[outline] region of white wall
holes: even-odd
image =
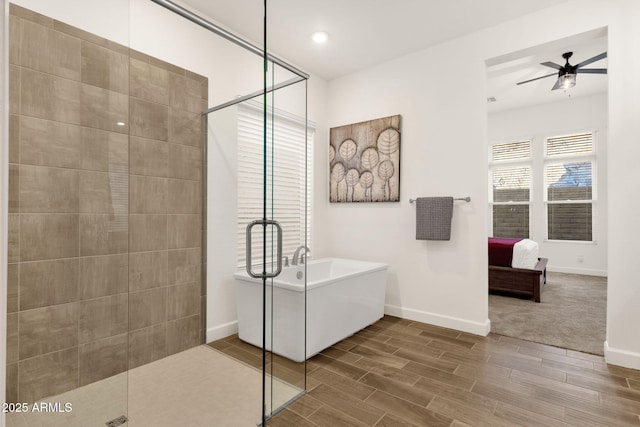
[[[609,206],[609,236],[607,320],[607,341],[605,347],[606,361],[640,370],[640,287],[639,283],[640,265],[635,247],[640,231],[638,216],[640,209],[640,182],[637,178],[637,160],[640,156],[640,121],[638,117],[640,106],[640,56],[640,2],[631,0],[620,15],[618,25],[610,27],[609,86],[609,172],[608,176]]]
[[[487,119],[485,63],[487,59],[602,27],[609,27],[609,133],[608,142],[609,266],[608,323],[606,357],[609,362],[640,368],[640,289],[637,278],[640,270],[632,243],[640,234],[639,210],[640,198],[628,196],[638,193],[640,182],[633,174],[640,153],[638,116],[640,97],[640,2],[632,0],[588,0],[568,2],[336,80],[329,83],[328,122],[331,127],[394,114],[402,114],[401,202],[396,204],[347,206],[329,204],[326,186],[324,204],[327,220],[320,227],[326,229],[329,254],[389,262],[391,275],[387,291],[387,312],[482,334],[487,323],[486,172]],[[409,197],[439,195],[472,196],[470,205],[456,204],[451,242],[418,242],[414,240],[414,207],[406,201]],[[325,182],[329,181],[325,167]]]
[[[208,288],[207,303],[207,342],[237,333],[234,281],[232,275],[237,269],[237,229],[235,225],[237,217],[237,200],[236,195],[237,179],[237,108],[230,108],[208,115],[208,155],[209,159],[208,178],[208,207],[207,216],[208,236],[207,273]]]
[[[63,0],[57,1],[35,0],[10,0],[10,2],[93,33],[126,46],[128,46],[129,36],[129,0],[111,0],[107,2],[100,0]]]
[[[329,126],[333,127],[398,114],[402,115],[401,126],[400,203],[350,204],[328,204],[328,194],[325,199],[327,222],[321,228],[327,231],[330,255],[385,262],[390,265],[386,297],[386,313],[480,334],[488,334],[489,326],[487,311],[486,183],[477,177],[486,177],[486,146],[483,142],[486,128],[484,79],[467,76],[485,76],[483,58],[473,54],[481,47],[471,38],[445,44],[332,81],[329,85]],[[415,205],[409,203],[410,197],[447,195],[458,197],[471,196],[471,203],[455,202],[450,241],[415,241]],[[442,72],[441,65],[446,64],[448,72]]]
[[[594,174],[597,191],[597,201],[594,205],[595,227],[594,242],[546,241],[545,206],[542,201],[544,194],[533,192],[531,208],[530,238],[540,244],[540,255],[549,259],[547,270],[579,274],[606,276],[607,268],[607,156],[607,93],[602,94],[566,99],[562,101],[491,113],[488,118],[488,143],[493,143],[524,139],[532,139],[532,161],[534,165],[533,181],[536,189],[541,190],[544,184],[542,171],[544,138],[549,136],[560,135],[576,132],[595,131],[595,141],[597,153],[597,167]],[[583,261],[577,259],[581,256]]]

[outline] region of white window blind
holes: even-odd
[[[590,133],[584,133],[560,136],[547,138],[546,149],[546,153],[547,157],[553,157],[570,155],[573,156],[584,154],[591,154],[593,151],[593,134],[589,132]]]
[[[531,193],[531,140],[492,144],[490,154],[490,172],[489,177],[491,190],[490,195],[492,236],[497,237],[529,237],[529,208]]]
[[[592,133],[582,133],[577,134],[546,138],[546,155],[544,171],[545,183],[545,202],[547,206],[547,239],[552,240],[593,241],[594,191],[594,182],[595,157]]]
[[[499,161],[510,161],[528,159],[531,157],[531,142],[527,140],[526,141],[522,141],[499,143],[493,144],[491,150],[491,156],[490,161],[494,162]]]
[[[267,218],[278,220],[283,230],[283,254],[290,257],[298,246],[305,244],[311,248],[311,201],[313,128],[309,125],[305,139],[305,119],[277,110],[273,114],[269,111],[267,125]],[[237,200],[238,216],[237,230],[238,246],[238,268],[244,268],[246,260],[246,224],[263,217],[263,163],[264,159],[263,120],[263,112],[261,103],[245,102],[238,107],[238,175],[237,184],[238,196]],[[253,227],[252,263],[255,267],[263,263],[262,239],[262,226]],[[268,241],[267,263],[274,261],[276,242],[275,232],[268,227]]]

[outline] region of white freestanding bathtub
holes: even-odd
[[[310,261],[305,265],[285,267],[279,276],[267,282],[267,294],[266,349],[289,359],[300,362],[382,318],[384,311],[387,264],[345,259],[326,258]],[[262,348],[262,280],[252,278],[245,272],[239,272],[233,275],[236,280],[239,339]],[[305,305],[304,278],[305,270],[307,275],[306,312],[306,353],[305,348]]]

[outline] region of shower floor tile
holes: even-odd
[[[45,400],[49,402],[71,403],[74,410],[67,413],[46,413],[32,412],[7,414],[7,427],[72,427],[104,427],[107,422],[125,414],[130,421],[124,427],[203,426],[255,426],[260,419],[261,375],[259,371],[235,360],[207,346],[199,346],[123,373]],[[283,402],[295,397],[301,390],[276,380],[273,393]]]

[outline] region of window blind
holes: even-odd
[[[529,205],[531,194],[532,177],[531,158],[531,140],[522,141],[512,141],[493,144],[490,151],[490,176],[491,228],[493,237],[514,237],[529,238]]]
[[[500,237],[529,238],[529,208],[531,181],[531,166],[508,168],[492,168],[492,183],[493,189],[492,193],[493,203],[492,209],[493,237]]]
[[[544,170],[545,186],[545,201],[547,205],[547,238],[551,240],[593,241],[593,206],[594,184],[593,174],[595,163],[593,140],[593,134],[590,132],[546,138],[546,157]],[[557,161],[562,157],[562,162]]]
[[[547,138],[546,143],[546,153],[547,157],[553,157],[570,155],[572,156],[585,154],[589,154],[593,152],[593,135],[590,131],[589,133],[584,133],[560,136]]]
[[[311,247],[311,201],[313,129],[310,125],[305,136],[305,119],[278,110],[268,113],[267,129],[267,218],[278,220],[283,230],[283,254],[290,257],[297,247],[304,244]],[[237,231],[238,251],[237,256],[239,268],[244,268],[246,260],[246,224],[263,217],[263,128],[263,112],[261,103],[245,102],[238,107],[238,149],[237,206],[238,216]],[[262,227],[256,225],[253,229],[252,260],[254,267],[263,263],[262,241]],[[267,240],[268,244],[267,263],[274,261],[276,242],[275,230],[267,228]]]
[[[531,157],[531,143],[528,139],[524,141],[506,142],[493,144],[491,148],[491,156],[490,161],[494,162],[499,161],[510,161],[527,159]]]

